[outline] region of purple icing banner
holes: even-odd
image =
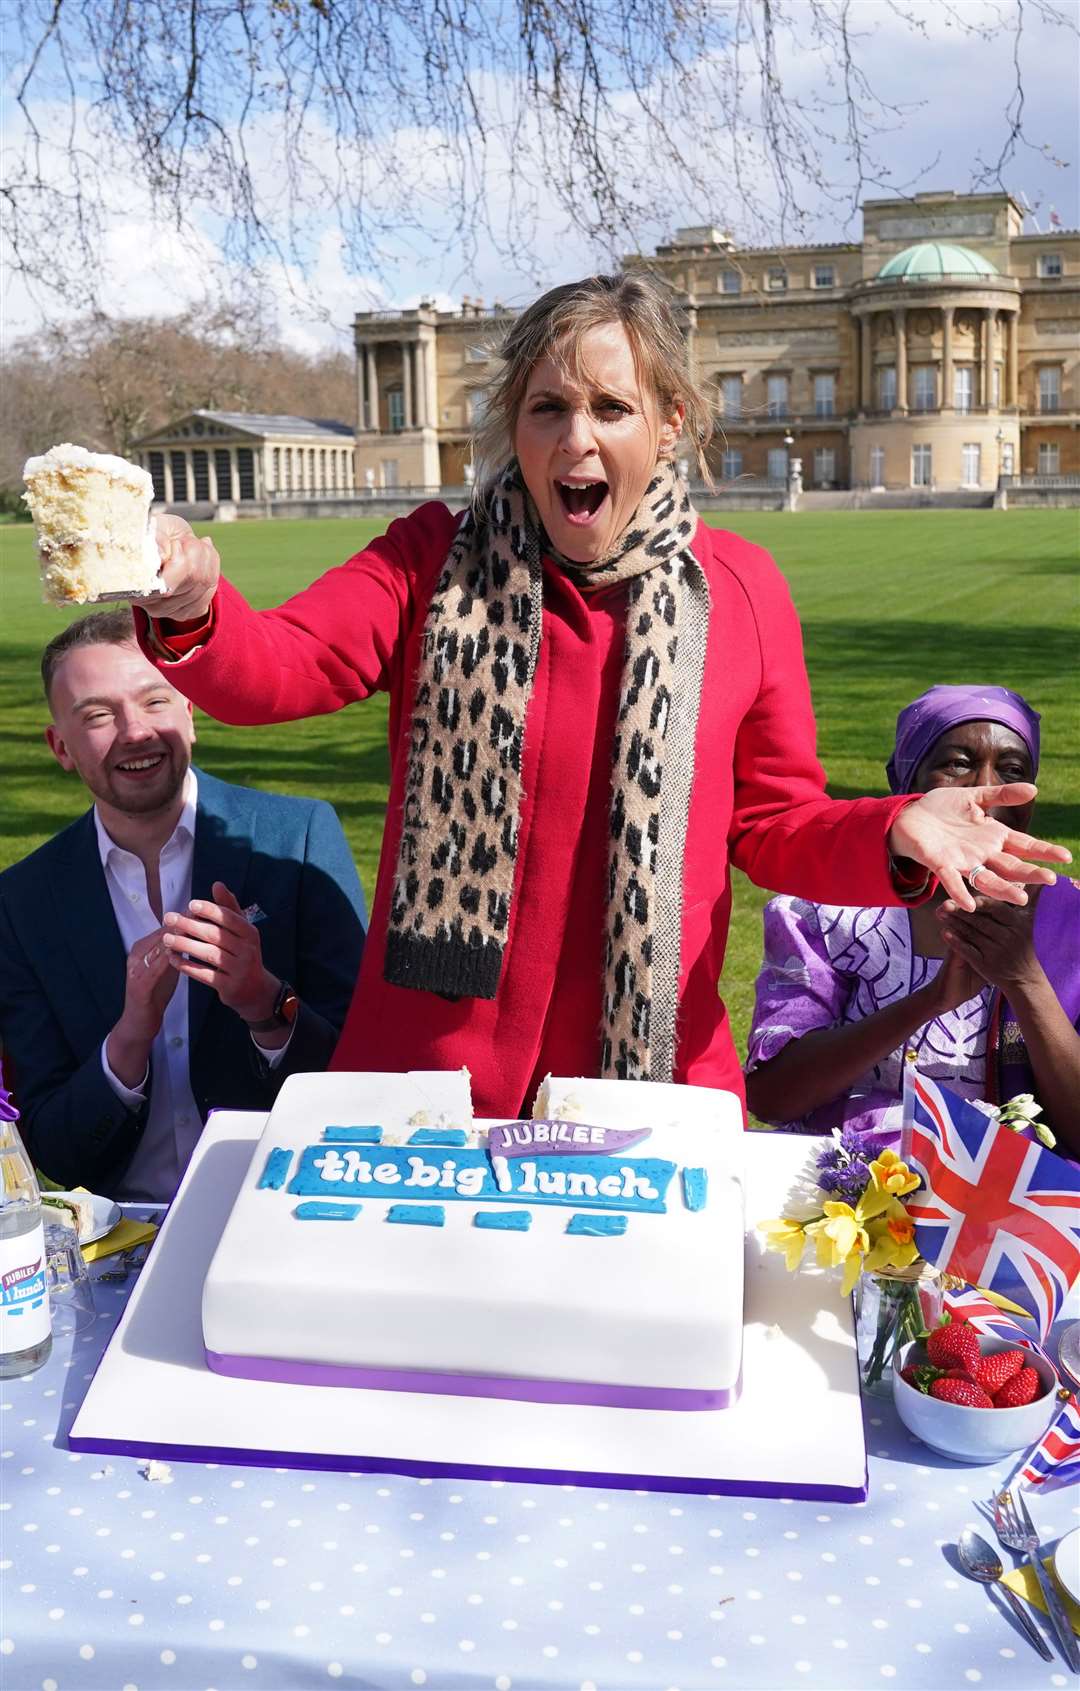
[[[651,1132],[649,1128],[623,1130],[557,1119],[553,1120],[523,1120],[498,1126],[488,1132],[488,1153],[511,1159],[518,1157],[541,1155],[591,1155],[622,1152],[648,1138]]]

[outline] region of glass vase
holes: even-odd
[[[856,1292],[856,1336],[861,1385],[865,1392],[878,1396],[891,1396],[893,1357],[904,1345],[939,1324],[943,1311],[943,1287],[939,1271],[923,1261],[905,1270],[864,1274],[859,1280]]]

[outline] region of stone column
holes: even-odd
[[[437,358],[437,339],[434,332],[427,343],[425,370],[427,383],[427,412],[429,425],[437,431],[439,426],[439,404]]]
[[[907,384],[908,376],[906,334],[906,307],[898,307],[893,311],[896,336],[896,373],[897,409],[902,415],[908,412],[908,401]]]
[[[992,308],[983,308],[982,377],[982,404],[985,409],[989,409],[992,403],[992,369],[993,359],[992,332],[995,314]]]
[[[942,379],[941,410],[950,410],[954,408],[953,332],[954,306],[942,306]]]
[[[873,408],[873,371],[872,320],[869,312],[862,316],[860,325],[861,333],[860,409],[865,413]]]
[[[414,362],[416,393],[416,421],[418,427],[423,428],[428,424],[427,387],[426,379],[427,349],[426,344],[421,340],[414,345]]]
[[[209,499],[216,506],[218,502],[218,496],[216,462],[214,450],[212,445],[207,451]]]
[[[367,413],[365,393],[366,389],[366,364],[367,342],[359,342],[356,346],[356,401],[357,433],[367,428]]]
[[[1019,311],[1011,311],[1007,317],[1008,357],[1007,380],[1005,404],[1015,407],[1019,407],[1018,372],[1018,345]]]
[[[174,486],[172,473],[171,452],[167,447],[162,453],[165,500],[166,505],[174,504]]]
[[[231,495],[233,502],[239,502],[240,496],[237,449],[234,445],[229,447]]]
[[[408,342],[402,342],[403,399],[404,403],[404,430],[411,430],[413,425],[412,364],[412,345]]]
[[[377,433],[380,427],[379,401],[376,354],[374,344],[368,341],[365,350],[367,373],[367,411],[365,427]]]

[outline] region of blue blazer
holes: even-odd
[[[21,1131],[37,1167],[65,1187],[82,1184],[108,1196],[121,1179],[145,1122],[147,1106],[134,1113],[118,1098],[103,1073],[99,1049],[124,1007],[126,957],[107,888],[91,811],[0,876],[0,1037],[7,1080],[22,1114]],[[270,794],[222,782],[198,770],[198,793],[191,896],[209,899],[216,879],[229,886],[242,906],[257,902],[267,917],[259,926],[264,965],[298,992],[302,1006],[286,1056],[274,1071],[261,1058],[244,1023],[206,985],[189,981],[189,1071],[194,1098],[203,1120],[213,1107],[268,1110],[286,1074],[326,1069],[351,999],[363,946],[365,915],[361,886],[338,817],[326,802]]]

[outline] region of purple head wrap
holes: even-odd
[[[1017,693],[1003,686],[953,685],[935,685],[904,708],[898,715],[894,751],[887,765],[887,773],[892,793],[908,793],[920,763],[938,739],[950,728],[964,722],[989,721],[1004,726],[1019,736],[1031,752],[1034,775],[1038,770],[1040,743],[1040,715]]]

